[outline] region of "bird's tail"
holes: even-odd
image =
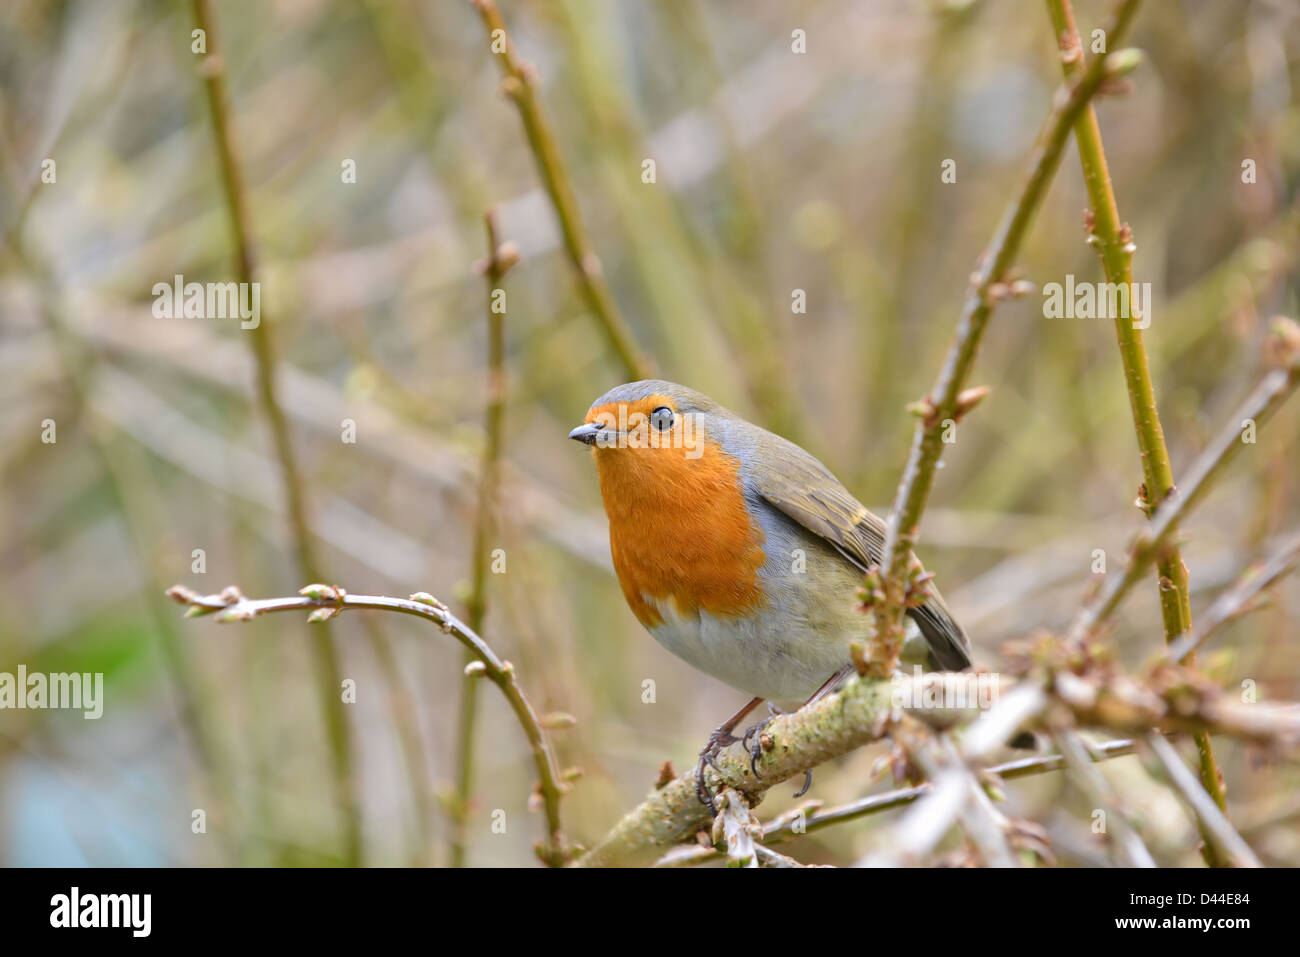
[[[959,671],[968,668],[972,663],[970,641],[952,616],[938,591],[931,586],[929,599],[919,608],[909,609],[908,614],[918,627],[928,647],[932,666],[937,670]]]

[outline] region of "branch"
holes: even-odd
[[[1042,714],[1041,722],[1060,737],[1068,761],[1072,742],[1066,730],[1072,725],[1104,728],[1159,738],[1155,732],[1186,732],[1193,735],[1226,734],[1292,753],[1300,748],[1300,707],[1241,704],[1191,670],[1162,662],[1147,681],[1139,683],[1104,661],[1086,659],[1072,643],[1048,639],[1055,644],[1036,649],[1040,661],[1053,650],[1084,671],[1063,670],[1040,673],[1002,693],[997,705],[982,715],[965,732],[958,747],[945,735],[936,740],[912,735],[913,722],[900,723],[891,731],[933,783],[933,790],[897,824],[890,847],[867,856],[866,865],[914,865],[930,852],[954,824],[959,821],[987,864],[1004,867],[1013,862],[1006,843],[1007,822],[988,801],[972,767],[1023,724]],[[1213,859],[1242,863],[1254,859],[1221,812],[1180,763],[1185,780],[1174,778],[1181,791],[1188,780],[1198,795],[1189,797],[1208,841],[1214,841]],[[1128,833],[1127,852],[1137,854],[1136,837]]]
[[[1300,561],[1300,532],[1285,542],[1262,565],[1255,564],[1247,568],[1229,589],[1225,590],[1203,614],[1195,633],[1184,635],[1166,648],[1170,660],[1180,662],[1191,652],[1198,648],[1222,627],[1255,609],[1260,594],[1291,571]]]
[[[1261,867],[1260,862],[1241,836],[1234,830],[1224,814],[1184,764],[1173,745],[1158,734],[1146,735],[1144,741],[1163,766],[1172,784],[1190,806],[1199,822],[1203,834],[1215,844],[1214,857],[1227,860],[1238,867]]]
[[[1237,702],[1195,671],[1163,661],[1144,682],[1118,671],[1110,661],[1092,658],[1076,643],[1046,635],[1015,650],[1011,663],[1025,676],[1016,684],[999,685],[999,705],[985,712],[978,709],[979,695],[970,692],[981,675],[930,673],[917,680],[901,676],[890,681],[853,677],[843,690],[797,712],[777,717],[765,730],[774,747],[758,759],[759,780],[750,773],[747,756],[724,753],[716,780],[741,792],[752,808],[768,788],[827,760],[884,737],[904,712],[943,729],[978,717],[961,738],[962,757],[975,763],[1024,724],[1035,724],[1053,732],[1089,727],[1138,736],[1153,732],[1226,735],[1286,753],[1300,752],[1300,708],[1290,705]],[[693,772],[671,781],[626,815],[600,843],[576,862],[586,866],[627,866],[650,862],[708,825],[710,816],[695,796]],[[819,816],[826,824],[909,803],[929,791],[924,787],[864,799],[848,809]],[[936,709],[922,700],[926,683],[940,680],[969,682],[962,705]],[[1058,769],[1061,757],[1022,760],[999,768],[1006,778]],[[933,801],[943,814],[960,815],[971,793],[964,790]],[[673,852],[663,864],[694,863],[707,855],[695,850]],[[914,847],[922,847],[941,819],[922,827],[918,820]],[[787,831],[791,837],[807,829],[783,820],[763,841]],[[1104,756],[1132,753],[1132,742],[1111,743]],[[958,818],[949,816],[943,830]]]
[[[744,798],[740,793],[730,788],[724,788],[717,798],[719,813],[714,820],[712,832],[714,842],[725,845],[729,867],[748,868],[757,868],[759,865],[755,840],[761,833],[761,829]]]
[[[713,782],[739,791],[752,808],[770,788],[825,761],[883,737],[892,714],[890,681],[852,677],[842,690],[796,712],[778,716],[766,727],[765,735],[774,745],[757,759],[758,779],[751,773],[748,755],[727,751],[717,759],[723,773],[706,772]],[[710,825],[711,815],[697,797],[694,768],[650,794],[642,804],[628,813],[598,844],[575,862],[580,866],[633,866],[652,863],[670,848]]]
[[[1105,80],[1132,68],[1136,60],[1126,51],[1124,55],[1097,59],[1078,82],[1058,93],[1056,104],[1038,140],[1027,178],[1005,213],[973,276],[948,357],[929,395],[914,408],[920,415],[909,457],[891,509],[880,572],[884,601],[876,610],[877,638],[889,666],[902,644],[902,619],[908,599],[909,556],[944,447],[942,436],[947,421],[957,422],[983,394],[965,387],[991,312],[998,302],[1022,290],[1019,284],[1008,284],[1007,277],[1030,224],[1057,167],[1072,126]],[[1139,0],[1125,0],[1108,35],[1116,42],[1126,33]]]
[[[234,148],[224,82],[224,64],[217,45],[207,0],[192,0],[195,23],[205,34],[208,52],[200,66],[211,119],[227,208],[234,240],[239,281],[251,287],[257,277],[250,222],[242,179]],[[275,394],[275,350],[269,323],[260,319],[250,332],[255,361],[257,401],[269,428],[280,467],[282,485],[300,575],[311,580],[324,577],[318,564],[308,521],[306,499],[296,462],[287,421]],[[334,769],[335,788],[346,829],[346,860],[355,866],[363,857],[360,811],[352,769],[352,753],[345,710],[336,690],[342,680],[338,656],[328,633],[323,630],[312,636],[312,654]]]
[[[887,853],[874,852],[860,860],[860,866],[884,866],[913,865],[934,849],[962,813],[970,797],[968,776],[956,767],[945,767],[932,778],[932,787],[895,827],[892,832],[891,847]]]
[[[960,823],[987,866],[1012,867],[1019,865],[1007,837],[1008,821],[992,806],[974,769],[974,764],[1012,737],[1021,726],[1037,717],[1049,702],[1040,685],[1026,681],[1000,696],[995,706],[979,715],[964,733],[959,747],[947,735],[935,736],[916,721],[903,721],[891,736],[905,748],[909,758],[932,782],[935,789],[905,815],[896,828],[889,848],[873,851],[860,862],[865,866],[913,866],[933,849],[954,824]]]
[[[1055,736],[1056,743],[1074,775],[1076,782],[1087,798],[1098,808],[1104,809],[1116,833],[1115,847],[1127,867],[1156,867],[1153,858],[1133,826],[1120,808],[1108,783],[1095,767],[1093,759],[1076,733],[1064,732]]]
[[[953,823],[959,823],[977,850],[985,866],[1004,868],[1020,866],[1007,838],[1005,817],[993,807],[966,756],[945,735],[937,738],[926,733],[919,747],[909,746],[909,755],[930,780],[939,782],[936,791],[950,775],[954,778],[954,786],[961,787],[962,798],[953,805],[953,819],[943,822],[941,814],[931,818],[926,808],[918,804],[906,815],[931,834],[937,833],[940,839]],[[886,860],[888,864],[912,863],[922,855],[903,855],[902,860]],[[900,831],[906,831],[910,821],[906,819],[899,824]],[[977,724],[990,719],[986,715]]]
[[[488,246],[488,258],[478,265],[485,277],[488,336],[486,434],[479,479],[478,500],[472,553],[470,594],[466,602],[468,626],[471,631],[481,632],[486,614],[486,593],[490,562],[490,539],[496,527],[497,504],[506,384],[504,367],[505,307],[497,308],[496,295],[504,275],[519,259],[518,246],[512,242],[499,244],[495,211],[489,210],[484,216]],[[478,683],[470,681],[462,685],[458,722],[457,771],[450,850],[451,866],[459,867],[465,864],[465,832],[470,806],[473,777],[473,752]]]
[[[780,815],[765,825],[761,840],[764,845],[780,843],[837,825],[860,819],[869,815],[909,805],[928,792],[932,786],[928,781],[912,786],[894,789],[823,810],[819,806],[819,802],[811,802]],[[1057,771],[1068,766],[1063,755],[1046,755],[1018,759],[993,766],[983,771],[984,775],[1009,780]],[[714,848],[697,846],[673,849],[655,865],[665,867],[688,866],[720,857],[720,852]],[[1095,762],[1134,754],[1137,747],[1131,739],[1115,739],[1090,748],[1089,757]]]
[[[1268,373],[1254,391],[1235,411],[1190,468],[1185,479],[1152,515],[1148,527],[1134,542],[1129,563],[1122,576],[1112,577],[1094,599],[1085,605],[1070,627],[1069,636],[1078,641],[1095,632],[1111,615],[1150,565],[1168,553],[1180,520],[1203,498],[1220,472],[1246,444],[1242,440],[1243,423],[1247,420],[1263,425],[1300,385],[1300,329],[1290,320],[1280,318],[1274,321],[1274,332],[1284,367]]]
[[[761,844],[755,844],[755,853],[764,866],[774,868],[804,868],[817,865],[806,865],[792,858],[774,851]]]
[[[481,15],[491,44],[499,45],[501,52],[495,54],[504,75],[502,89],[515,103],[522,119],[526,136],[548,196],[558,219],[567,256],[575,272],[587,303],[630,378],[636,380],[653,377],[653,365],[641,352],[612,295],[586,230],[576,198],[562,161],[556,139],[536,91],[536,72],[532,65],[519,60],[494,0],[470,0]]]
[[[1148,517],[1174,493],[1173,469],[1163,434],[1141,329],[1124,308],[1114,320],[1144,478],[1139,499]],[[1090,105],[1077,119],[1075,133],[1084,177],[1092,205],[1088,220],[1091,242],[1098,248],[1107,280],[1130,291],[1133,287],[1132,257],[1135,248],[1130,227],[1120,219],[1095,110]],[[1166,644],[1192,626],[1188,574],[1177,544],[1172,542],[1156,556],[1158,590]],[[1085,58],[1069,0],[1047,0],[1062,56],[1062,69],[1067,78],[1083,68]],[[1202,782],[1220,808],[1226,811],[1226,789],[1207,735],[1197,738]],[[1207,861],[1212,867],[1222,863],[1210,853],[1211,843],[1206,841]]]
[[[1142,682],[1117,670],[1108,658],[1092,658],[1075,643],[1049,638],[1029,649],[1028,656],[1036,661],[1034,680],[1042,680],[1057,707],[1048,713],[1049,730],[1058,731],[1068,726],[1105,728],[1113,732],[1139,736],[1154,730],[1171,733],[1224,735],[1289,754],[1300,750],[1300,706],[1289,703],[1245,703],[1226,693],[1215,683],[1195,670],[1161,659]]]
[[[166,592],[175,602],[189,606],[187,618],[213,614],[215,623],[246,621],[264,614],[309,609],[308,623],[325,622],[349,608],[368,608],[402,613],[432,621],[467,648],[477,661],[466,668],[467,678],[486,677],[499,688],[511,707],[531,746],[539,777],[539,790],[547,822],[548,844],[538,849],[541,860],[555,867],[564,862],[569,853],[561,827],[559,801],[568,788],[557,773],[553,750],[538,718],[518,684],[512,663],[500,659],[477,634],[450,612],[446,605],[427,593],[419,592],[406,599],[383,596],[353,595],[336,586],[313,584],[300,589],[300,596],[252,600],[245,598],[235,585],[215,595],[201,595],[185,586],[175,585]]]

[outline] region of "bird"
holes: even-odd
[[[820,460],[796,444],[746,420],[701,393],[669,381],[653,379],[623,383],[596,399],[569,438],[591,447],[609,530],[612,563],[626,601],[636,618],[663,647],[697,669],[752,697],[750,701],[710,734],[695,770],[699,800],[715,812],[704,771],[728,745],[753,739],[751,765],[755,773],[762,722],[738,738],[732,733],[749,712],[767,700],[772,715],[791,711],[830,692],[851,670],[850,643],[871,640],[871,619],[859,610],[857,594],[865,573],[881,561],[887,525],[860,503]],[[971,665],[971,643],[931,583],[924,603],[909,609],[903,660],[922,661],[933,670],[961,671]]]

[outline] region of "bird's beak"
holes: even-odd
[[[595,445],[598,436],[602,430],[600,426],[596,423],[585,423],[572,430],[569,434],[569,438],[587,445]]]

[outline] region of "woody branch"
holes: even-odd
[[[903,641],[902,618],[916,588],[910,556],[943,449],[943,433],[948,424],[955,424],[983,397],[985,390],[966,388],[987,323],[997,302],[1026,290],[1025,284],[1012,281],[1009,275],[1030,225],[1055,172],[1074,122],[1105,83],[1131,70],[1138,61],[1136,51],[1126,50],[1096,59],[1077,82],[1069,83],[1057,93],[1056,103],[1039,138],[1026,179],[1007,208],[972,278],[952,345],[938,377],[928,396],[912,408],[919,417],[909,457],[894,499],[879,574],[879,585],[869,581],[867,592],[877,625],[876,658],[858,666],[883,675],[891,671]],[[1136,11],[1139,0],[1124,0],[1108,33],[1115,45],[1124,37]]]
[[[314,584],[303,587],[298,596],[248,600],[234,585],[215,595],[202,595],[185,586],[175,585],[166,592],[169,598],[188,607],[187,617],[211,615],[216,623],[243,622],[268,613],[309,610],[308,623],[324,623],[347,609],[365,608],[396,612],[432,621],[467,648],[476,660],[465,668],[467,678],[485,677],[496,685],[506,699],[529,742],[539,777],[538,789],[547,824],[547,840],[538,850],[541,859],[554,867],[565,862],[570,852],[560,823],[560,797],[570,788],[559,772],[545,728],[548,718],[539,718],[518,683],[513,664],[498,657],[488,644],[452,613],[446,605],[428,593],[418,592],[406,599],[384,596],[354,595],[335,585]]]
[[[1039,723],[1057,732],[1076,726],[1097,727],[1139,736],[1154,730],[1194,734],[1218,733],[1290,750],[1300,744],[1300,709],[1233,702],[1199,672],[1163,657],[1143,681],[1121,674],[1086,642],[1093,628],[1075,629],[1064,639],[1046,635],[1012,647],[1008,666],[1043,688],[1058,708],[1038,709]],[[742,792],[752,806],[769,787],[848,751],[887,736],[896,712],[889,699],[891,682],[866,675],[850,683],[843,691],[792,715],[778,717],[765,731],[772,748],[758,760],[760,779],[754,780],[745,758],[723,755],[720,783]],[[602,865],[647,862],[708,824],[707,810],[695,800],[693,772],[670,783],[628,814],[579,864]],[[1269,373],[1244,406],[1264,419],[1293,391],[1300,368],[1300,331],[1288,319],[1275,322],[1273,350],[1282,368]],[[1154,516],[1152,526],[1160,543],[1160,529],[1171,528],[1198,503],[1236,449],[1224,430],[1194,465],[1183,485],[1186,494],[1167,501],[1173,517]],[[1095,609],[1113,610],[1159,551],[1154,547],[1136,548],[1129,569],[1080,615],[1094,623],[1105,619]],[[959,716],[921,709],[926,720],[955,722]],[[1016,730],[995,724],[1000,742]],[[966,809],[965,800],[944,803],[956,813]],[[944,679],[938,674],[922,677],[922,681]],[[1273,581],[1283,573],[1279,568],[1268,577]],[[964,675],[966,680],[979,681],[980,675]]]
[[[1142,680],[1117,671],[1103,661],[1079,657],[1077,644],[1048,636],[1027,645],[1012,662],[1024,673],[1019,683],[999,684],[999,699],[1008,699],[1016,688],[1038,705],[1022,716],[1029,726],[1054,731],[1077,728],[1098,728],[1126,734],[1208,732],[1252,742],[1285,755],[1300,752],[1300,709],[1285,704],[1245,704],[1231,699],[1197,672],[1166,662]],[[719,783],[740,792],[752,808],[770,788],[849,751],[892,735],[896,722],[905,714],[945,731],[980,717],[983,723],[983,743],[974,746],[964,737],[963,754],[974,765],[986,759],[995,743],[1014,733],[1016,708],[980,712],[975,705],[941,712],[922,705],[924,683],[939,681],[971,682],[965,700],[976,703],[979,675],[935,673],[912,679],[852,678],[841,691],[794,713],[777,717],[765,730],[771,746],[757,759],[758,779],[751,773],[748,756],[725,753],[719,758]],[[696,798],[693,771],[664,784],[626,815],[597,845],[574,862],[583,866],[624,866],[650,863],[710,824],[710,814]],[[1061,766],[1059,758],[1024,767],[1053,771]],[[901,799],[896,794],[887,800],[905,804],[923,791]]]
[[[632,380],[652,377],[654,366],[640,349],[604,277],[599,260],[587,232],[569,176],[561,158],[558,142],[537,92],[535,67],[519,59],[500,12],[493,0],[470,0],[480,14],[488,34],[490,48],[497,59],[503,74],[501,89],[516,105],[523,123],[526,139],[559,225],[565,251],[586,301],[608,343]]]

